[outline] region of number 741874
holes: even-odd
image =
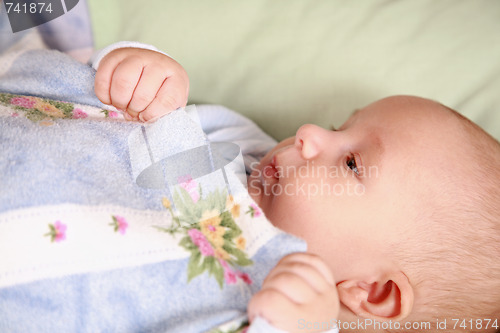
[[[480,330],[484,329],[484,330],[493,328],[497,330],[499,329],[498,320],[499,319],[453,319],[453,329],[461,329],[459,328],[466,330]]]
[[[39,2],[35,3],[33,2],[28,4],[26,3],[20,4],[19,2],[15,3],[11,2],[5,2],[7,13],[11,13],[11,11],[17,13],[30,13],[32,14],[45,12],[50,13],[52,13],[52,10],[51,3]]]

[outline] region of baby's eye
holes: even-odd
[[[357,165],[356,160],[354,155],[351,155],[347,157],[346,162],[347,167],[351,169],[355,174],[359,176],[360,174]]]

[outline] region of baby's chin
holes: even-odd
[[[264,156],[256,167],[252,167],[252,171],[247,182],[248,192],[250,196],[261,209],[269,220],[272,204],[274,197],[271,190],[271,194],[269,194],[269,188],[266,195],[264,192],[264,182],[269,186],[273,186],[278,180],[268,175],[264,175],[264,168],[269,166],[273,157],[277,151],[285,147],[293,145],[296,137],[290,137],[280,142]],[[276,226],[276,225],[271,219],[271,223]]]

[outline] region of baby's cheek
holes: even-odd
[[[297,202],[298,197],[288,196],[282,193],[282,195],[275,197],[273,201],[273,205],[268,210],[268,217],[275,227],[299,237],[303,237],[307,234],[307,229],[311,227],[310,219],[307,213],[308,208],[303,203]]]

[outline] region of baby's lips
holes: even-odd
[[[268,177],[276,177],[277,173],[277,170],[271,165],[267,165],[264,169],[264,174]]]
[[[279,179],[279,173],[276,167],[276,156],[273,156],[270,163],[269,164],[265,166],[263,171],[265,176],[270,178],[272,177],[278,179]]]

